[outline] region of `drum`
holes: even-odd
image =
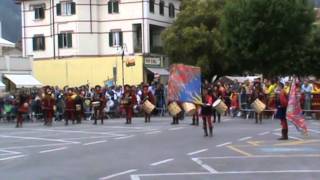
[[[152,112],[155,108],[155,106],[148,100],[144,101],[144,103],[142,104],[142,108],[144,111],[145,112],[148,114],[151,114]]]
[[[224,114],[228,109],[227,105],[220,99],[219,99],[215,101],[212,106],[219,114]]]
[[[259,114],[265,110],[266,109],[266,105],[258,99],[256,99],[251,105],[251,106],[254,110],[255,112]]]
[[[196,106],[192,103],[186,102],[182,104],[182,106],[187,115],[191,116],[195,114],[196,110]]]
[[[81,105],[80,104],[76,104],[76,111],[81,111]]]
[[[176,102],[173,102],[168,105],[168,110],[171,115],[174,116],[178,115],[182,110]]]
[[[91,102],[89,99],[86,99],[84,102],[86,106],[90,106]]]
[[[98,101],[94,101],[96,102],[92,102],[92,106],[95,107],[99,107],[100,106],[100,102]]]

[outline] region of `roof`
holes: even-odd
[[[162,68],[147,68],[148,70],[155,74],[162,75],[169,75],[169,73],[166,69]]]
[[[15,47],[15,44],[11,42],[0,37],[0,47]]]
[[[8,79],[17,86],[15,87],[18,88],[29,88],[38,87],[42,87],[42,84],[35,78],[31,75],[24,75],[18,74],[20,75],[14,74],[5,74],[4,77]]]

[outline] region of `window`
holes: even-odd
[[[33,38],[33,51],[45,50],[45,37],[42,35],[35,35]]]
[[[33,8],[34,12],[34,16],[35,20],[40,20],[45,18],[45,5],[43,4],[39,5],[34,5]]]
[[[175,8],[173,4],[171,2],[169,5],[169,17],[174,18],[175,16]]]
[[[111,14],[115,13],[119,13],[119,4],[118,0],[109,0],[108,5],[108,13]]]
[[[111,47],[118,46],[122,46],[123,44],[123,33],[121,31],[117,30],[115,31],[113,31],[109,32],[109,46]]]
[[[160,15],[164,15],[164,10],[165,2],[164,1],[160,1],[159,6],[159,11]]]
[[[70,32],[66,32],[58,34],[58,44],[59,48],[72,48],[72,33]]]
[[[153,0],[149,0],[149,11],[152,13],[154,13],[155,1]]]
[[[68,2],[62,2],[56,5],[57,11],[57,15],[59,16],[64,15],[62,16],[75,15],[76,13],[76,6],[75,2],[70,2],[66,1]]]

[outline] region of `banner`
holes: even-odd
[[[201,69],[198,67],[191,66],[187,66],[182,64],[175,64],[170,67],[170,73],[168,85],[168,100],[171,101],[186,102],[190,102],[196,104],[202,104],[201,91]]]
[[[292,83],[291,88],[289,95],[289,99],[288,104],[286,116],[287,120],[294,124],[298,131],[302,132],[305,136],[307,133],[307,128],[304,117],[302,113],[301,105],[300,104],[300,100],[298,96],[297,95],[297,89],[295,79],[294,79]]]

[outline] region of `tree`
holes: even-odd
[[[225,60],[223,45],[223,39],[219,28],[224,2],[223,0],[183,0],[181,5],[182,9],[173,25],[166,30],[162,35],[164,43],[164,48],[167,55],[169,56],[172,63],[182,63],[192,65],[200,66],[204,75],[209,78],[214,74],[223,74],[228,67],[228,61]]]
[[[224,35],[225,46],[229,57],[237,62],[239,68],[243,71],[248,71],[254,73],[262,73],[267,75],[304,74],[301,70],[301,64],[304,64],[305,59],[303,56],[305,48],[308,44],[308,40],[310,36],[312,25],[315,19],[315,15],[312,4],[307,0],[228,0],[225,6],[222,24],[222,31]]]

